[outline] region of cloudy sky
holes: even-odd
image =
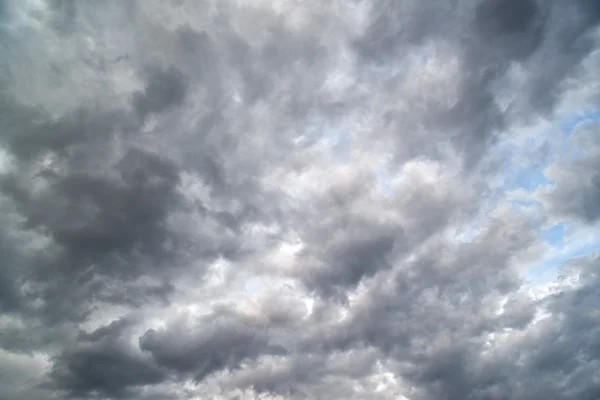
[[[600,3],[596,0],[147,0],[134,1],[0,0],[0,399],[247,400],[347,399],[352,400],[483,400],[600,399]]]

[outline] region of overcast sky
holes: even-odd
[[[596,400],[600,398],[600,4],[598,0],[102,0],[0,0],[0,400],[180,400],[203,399],[232,400],[440,400]]]

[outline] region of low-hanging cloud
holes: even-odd
[[[600,397],[599,295],[600,145],[598,141],[600,6],[593,0],[315,1],[109,1],[101,2],[0,0],[0,393],[1,399],[411,399],[596,399]]]

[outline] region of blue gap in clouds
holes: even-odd
[[[544,173],[545,165],[536,165],[532,164],[519,165],[513,162],[505,172],[506,179],[501,188],[502,191],[517,189],[523,189],[527,191],[533,191],[539,186],[552,183],[552,181],[546,177]],[[506,151],[518,156],[518,157],[522,157],[524,149],[513,144],[507,146]],[[534,139],[529,139],[526,144],[526,148],[534,149],[536,144]]]
[[[587,256],[594,253],[600,249],[600,233],[594,239],[579,246],[575,246],[572,250],[557,254],[555,256],[544,259],[539,263],[528,268],[525,277],[531,282],[538,283],[550,281],[556,278],[562,266],[573,258]],[[563,246],[561,245],[554,246],[552,247],[560,248]]]
[[[568,116],[564,118],[561,124],[562,131],[566,136],[570,136],[573,132],[577,125],[582,122],[589,121],[600,121],[600,110],[590,110],[577,114],[573,114]]]
[[[591,254],[600,248],[600,232],[595,240],[578,246],[573,249],[543,260],[527,269],[526,278],[533,282],[547,281],[555,279],[561,267],[572,258]],[[564,140],[560,151],[565,151],[575,157],[583,150],[569,148],[567,140],[575,131],[578,125],[587,121],[600,121],[600,110],[590,110],[568,115],[561,120],[560,125]],[[554,183],[545,176],[543,172],[547,165],[531,168],[525,168],[515,171],[513,177],[508,186],[518,187],[532,192],[540,185]],[[563,249],[565,245],[565,231],[569,222],[561,222],[545,229],[540,233],[542,240],[555,249]],[[534,145],[535,139],[527,141],[527,145]]]
[[[516,177],[513,183],[514,186],[520,188],[524,189],[528,191],[533,191],[538,187],[544,185],[553,183],[554,182],[546,177],[543,171],[543,167],[533,168],[525,169],[519,172]]]
[[[600,110],[590,110],[577,114],[573,114],[568,116],[563,119],[561,126],[564,137],[566,139],[572,135],[575,131],[579,124],[589,121],[600,121]],[[584,149],[573,149],[566,143],[563,150],[568,154],[568,159],[574,161],[581,157],[584,153]]]
[[[516,188],[522,188],[530,192],[543,185],[551,184],[554,182],[545,176],[544,171],[547,165],[540,166],[527,166],[513,170],[511,179],[507,181],[506,185],[503,189],[508,190]],[[562,132],[565,140],[572,135],[578,125],[583,122],[590,121],[600,121],[600,110],[590,110],[575,114],[571,114],[563,118],[560,124]],[[578,151],[568,149],[568,144],[565,142],[562,149],[571,152],[574,157]],[[531,147],[535,146],[535,139],[531,138],[527,140],[526,145]],[[514,149],[515,153],[519,149]]]
[[[554,247],[558,247],[564,245],[565,225],[567,225],[563,222],[552,226],[544,230],[541,235],[543,240],[550,245]]]

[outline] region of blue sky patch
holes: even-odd
[[[555,225],[554,225],[547,229],[542,232],[542,239],[547,243],[552,246],[562,246],[564,242],[565,228],[565,223],[560,223]]]

